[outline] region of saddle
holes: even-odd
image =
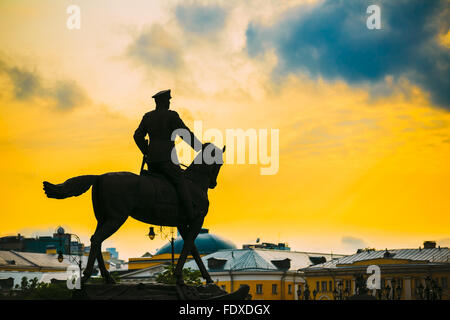
[[[178,220],[180,216],[185,217],[182,204],[179,200],[175,187],[161,174],[146,170],[142,170],[138,195],[138,207],[139,211],[152,211],[152,215],[157,220],[161,220],[161,222],[169,220]],[[192,199],[195,217],[200,216],[204,217],[208,213],[209,203],[206,193],[202,192],[199,187],[190,180],[186,178],[186,182]]]

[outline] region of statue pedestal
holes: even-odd
[[[366,294],[362,294],[360,295],[356,295],[348,297],[348,300],[377,300],[376,297]]]
[[[216,285],[212,284],[200,286],[189,286],[185,285],[181,286],[162,284],[140,284],[85,284],[81,290],[75,290],[72,297],[73,299],[96,300],[242,300],[250,298],[248,294],[249,290],[249,286],[243,286],[238,290],[232,293],[229,293],[221,289]]]

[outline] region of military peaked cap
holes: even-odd
[[[159,92],[152,96],[152,98],[156,98],[155,99],[164,97],[168,97],[170,100],[171,96],[170,94],[171,90],[169,88],[168,90],[164,90]]]

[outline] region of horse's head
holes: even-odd
[[[213,148],[211,152],[211,158],[216,159],[217,159],[217,161],[213,161],[211,165],[210,182],[209,188],[213,189],[216,187],[217,183],[217,179],[220,169],[223,164],[223,152],[224,154],[226,148],[225,146],[221,149],[217,147],[212,144],[208,144],[213,146]],[[204,158],[209,156],[206,154],[204,154]]]
[[[192,163],[187,170],[188,175],[192,178],[197,181],[203,186],[212,189],[216,187],[217,183],[217,179],[220,169],[223,164],[223,154],[225,151],[225,145],[222,150],[211,143],[205,143],[202,148],[202,151],[197,155]]]

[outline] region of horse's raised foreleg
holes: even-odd
[[[117,218],[108,220],[98,225],[96,230],[94,234],[91,238],[91,247],[88,260],[87,265],[83,273],[84,275],[82,279],[83,283],[87,281],[92,274],[96,257],[98,259],[99,255],[101,255],[101,243],[119,229],[121,225],[125,222],[126,218],[124,219],[119,219]],[[103,263],[103,266],[105,269],[103,259],[101,259]],[[100,260],[99,262],[99,268],[100,266]]]
[[[194,243],[192,244],[191,253],[195,260],[197,265],[198,266],[203,278],[205,279],[207,284],[212,283],[213,283],[213,281],[210,276],[201,258],[197,248],[195,244],[195,239],[198,234],[198,231],[194,236]],[[179,227],[178,229],[182,237],[184,238],[188,231],[187,228],[183,227]]]

